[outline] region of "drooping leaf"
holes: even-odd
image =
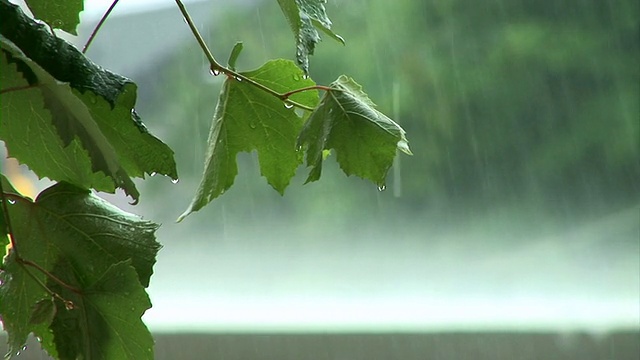
[[[376,109],[374,104],[362,90],[361,86],[351,79],[343,75],[330,85],[334,90],[327,92],[316,109],[311,115],[299,136],[298,144],[306,147],[306,164],[312,168],[306,182],[317,181],[322,173],[323,150],[334,149],[341,169],[348,175],[355,175],[372,181],[381,187],[385,185],[385,178],[398,149],[411,155],[404,130],[397,124]]]
[[[73,88],[83,93],[88,90],[93,92],[107,100],[111,106],[115,106],[119,96],[123,91],[125,84],[133,82],[131,80],[111,72],[95,64],[86,57],[74,46],[63,39],[52,35],[44,24],[36,22],[24,14],[17,5],[12,4],[5,0],[0,0],[0,34],[10,41],[23,52],[25,56],[32,60],[53,77],[59,81],[68,83]],[[51,1],[56,4],[60,1]]]
[[[62,30],[74,35],[77,35],[76,28],[80,21],[79,14],[83,9],[84,0],[68,0],[62,1],[40,0],[25,0],[28,6],[35,18],[39,19],[46,22],[54,28]]]
[[[16,246],[6,258],[1,276],[0,297],[0,315],[5,329],[8,333],[10,354],[14,354],[20,350],[30,331],[43,338],[43,345],[50,352],[57,351],[62,355],[57,338],[74,338],[81,349],[121,354],[116,348],[136,347],[140,344],[150,344],[148,331],[140,331],[145,327],[139,317],[150,305],[142,288],[148,286],[156,254],[160,247],[154,236],[157,225],[122,211],[88,191],[66,183],[59,183],[40,193],[35,202],[14,195],[9,211]],[[65,303],[55,300],[57,310],[53,322],[57,324],[63,319],[64,326],[52,327],[53,335],[49,334],[47,322],[32,323],[34,309],[43,301],[52,297],[34,279],[46,284],[73,304],[73,309],[67,311]],[[119,323],[115,320],[96,321],[89,324],[75,324],[74,321],[88,320],[70,312],[90,314],[107,319],[119,311],[127,321]],[[74,292],[60,285],[24,261],[32,262],[75,288]],[[97,340],[90,337],[86,331],[98,331],[110,336]],[[97,291],[106,287],[112,290]]]
[[[309,69],[309,55],[313,54],[316,45],[321,39],[317,29],[320,29],[334,39],[344,44],[344,39],[331,30],[332,24],[327,15],[325,9],[324,4],[327,0],[278,0],[281,9],[294,34],[296,41],[296,60],[299,66],[307,73]]]
[[[139,195],[133,183],[126,172],[119,163],[117,154],[96,125],[87,107],[71,91],[68,85],[53,80],[42,84],[43,90],[38,87],[3,93],[0,97],[0,138],[4,141],[10,156],[29,166],[38,176],[60,181],[67,181],[88,188],[114,193],[116,187],[121,187],[136,199]],[[24,62],[13,58],[12,54],[6,51],[4,41],[0,58],[2,86],[8,88],[24,87],[29,85],[18,70],[17,65],[26,66]],[[85,149],[79,137],[74,136],[73,130],[77,132],[83,131],[84,138],[90,150]],[[52,112],[46,109],[43,92],[56,115],[52,117]],[[60,137],[60,133],[68,134],[64,139]],[[54,124],[59,124],[61,131],[57,130]],[[8,63],[9,58],[15,63]],[[68,128],[62,127],[68,123]]]
[[[303,122],[292,108],[288,108],[280,99],[244,81],[228,78],[222,88],[212,123],[208,141],[208,148],[203,176],[197,192],[187,210],[180,216],[179,221],[192,212],[198,210],[230,188],[237,174],[236,156],[240,152],[258,151],[261,174],[265,177],[270,185],[279,192],[283,193],[301,160],[296,148],[296,139]],[[302,72],[293,62],[284,60],[274,60],[253,71],[242,73],[245,77],[281,93],[315,85],[312,80],[304,77]],[[314,107],[318,101],[318,92],[314,90],[293,94],[290,99],[303,105]]]
[[[23,54],[11,43],[2,38],[3,56],[15,64],[16,72],[11,64],[1,63],[8,69],[3,72],[3,86],[10,87],[38,84],[36,89],[5,93],[2,97],[3,121],[5,128],[0,131],[10,150],[10,154],[31,167],[37,174],[56,180],[71,182],[81,186],[112,192],[116,186],[122,188],[137,201],[138,193],[129,176],[144,177],[144,173],[169,175],[172,179],[178,178],[172,150],[148,132],[135,113],[136,89],[133,83],[125,84],[114,105],[110,105],[106,100],[90,91],[82,93],[55,79],[37,64]],[[48,146],[45,150],[46,156],[37,156],[31,141],[25,142],[25,138],[48,137],[52,145],[60,143],[48,128],[52,125],[62,141],[62,146]],[[57,152],[79,147],[84,151],[73,153],[74,158],[85,154],[89,155],[90,167],[83,167],[87,160],[75,161],[70,164],[63,161],[50,161],[47,156],[55,157]],[[104,174],[113,179],[111,184],[105,184]],[[30,106],[16,106],[22,102],[28,102]],[[22,76],[32,81],[26,83]],[[38,96],[39,91],[42,95],[42,100]],[[7,139],[15,139],[20,141],[11,141]]]

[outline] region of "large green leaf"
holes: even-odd
[[[131,349],[144,349],[132,353],[149,356],[132,358],[153,358],[148,351],[153,342],[140,317],[150,306],[143,289],[148,285],[159,246],[154,235],[157,225],[120,210],[86,190],[64,183],[59,183],[42,192],[34,202],[14,194],[8,195],[10,219],[16,246],[6,257],[0,277],[3,284],[0,288],[0,314],[9,337],[10,355],[19,352],[29,333],[34,332],[43,339],[43,345],[50,353],[56,351],[62,355],[70,350],[61,344],[74,339],[73,346],[87,358],[101,358],[86,355],[101,352],[118,357]],[[38,315],[43,302],[52,297],[38,282],[45,284],[71,303],[55,300],[57,310],[51,324],[46,323],[48,318]],[[71,291],[40,271],[25,264],[22,259],[34,263],[76,290]],[[89,334],[101,334],[97,339]],[[66,354],[63,358],[77,358]],[[73,309],[66,308],[73,303]]]
[[[253,150],[258,152],[261,172],[271,186],[279,192],[283,193],[301,160],[300,156],[296,149],[296,139],[302,124],[302,119],[296,115],[294,109],[286,106],[281,100],[246,82],[228,78],[222,88],[211,127],[208,142],[208,148],[203,176],[197,192],[187,210],[180,216],[179,221],[192,212],[198,210],[230,188],[238,172],[237,168],[236,157],[239,152],[249,152]],[[302,72],[293,62],[285,60],[272,60],[256,70],[241,74],[280,93],[315,85],[312,80],[304,77]],[[318,92],[314,90],[294,94],[289,99],[313,108],[318,102]]]
[[[293,32],[296,40],[296,60],[299,66],[307,73],[309,68],[309,55],[313,54],[316,45],[321,39],[317,29],[320,29],[331,37],[344,44],[344,39],[331,30],[332,24],[327,15],[325,9],[324,4],[327,0],[278,0],[279,5]]]
[[[386,175],[396,155],[396,148],[411,155],[404,130],[397,124],[376,109],[374,104],[362,90],[361,86],[350,78],[343,75],[330,85],[334,90],[327,92],[303,128],[298,141],[299,145],[306,146],[306,164],[312,168],[306,182],[316,181],[320,178],[323,158],[323,150],[335,149],[337,160],[342,170],[348,175],[355,175],[372,181],[380,187],[384,187]]]
[[[63,1],[41,0],[25,0],[28,6],[35,18],[39,19],[46,22],[54,28],[60,29],[77,36],[76,28],[80,21],[79,14],[83,9],[84,0],[67,0]]]

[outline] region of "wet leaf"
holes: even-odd
[[[83,9],[84,0],[68,0],[62,1],[40,0],[25,0],[28,6],[35,18],[39,19],[46,22],[54,28],[62,30],[74,35],[77,35],[76,28],[80,21],[79,14]]]
[[[231,187],[238,172],[236,160],[237,153],[257,150],[259,158],[261,175],[265,176],[270,185],[279,192],[283,193],[301,160],[296,148],[296,139],[302,124],[302,119],[296,115],[294,109],[286,107],[280,99],[244,81],[228,78],[224,83],[215,112],[208,140],[208,148],[203,177],[195,196],[187,210],[180,216],[179,221],[193,211],[197,211]],[[301,70],[292,62],[284,60],[274,60],[253,71],[241,73],[245,76],[278,92],[284,92],[315,85],[311,79],[305,79]],[[312,108],[318,101],[317,90],[293,94],[290,99]]]
[[[48,352],[67,353],[67,349],[56,338],[75,338],[75,344],[82,344],[82,352],[88,346],[119,354],[124,353],[111,347],[125,348],[129,346],[113,344],[119,334],[128,334],[126,340],[147,345],[150,336],[139,317],[150,305],[142,288],[148,286],[159,245],[155,240],[154,233],[158,225],[122,211],[86,190],[64,183],[59,183],[40,193],[34,202],[26,198],[12,195],[14,202],[9,209],[14,238],[17,246],[6,258],[0,278],[3,284],[0,288],[0,312],[5,330],[9,333],[9,351],[13,354],[21,348],[30,331],[43,338],[43,345]],[[51,324],[31,322],[35,307],[52,296],[37,282],[43,283],[73,303],[73,310],[66,309],[69,304],[55,300],[57,310],[52,324],[63,322],[65,326],[51,325],[53,339],[47,328]],[[20,259],[34,263],[77,290],[72,292]],[[94,339],[85,332],[87,327],[110,336],[102,339]],[[85,315],[97,312],[96,318],[69,317],[71,310]],[[107,320],[117,312],[121,312],[126,321]],[[92,324],[77,324],[73,322],[91,320]],[[110,301],[114,307],[106,306]],[[121,308],[124,302],[128,308]]]
[[[374,104],[362,90],[361,86],[350,78],[343,75],[330,85],[337,90],[327,92],[316,109],[310,116],[301,133],[298,141],[299,145],[306,147],[306,164],[312,168],[306,182],[317,181],[322,173],[323,150],[334,149],[341,169],[348,175],[355,175],[372,181],[381,187],[385,185],[385,178],[398,149],[411,155],[404,130],[397,124],[376,109]]]
[[[53,180],[66,181],[85,187],[112,193],[117,186],[137,200],[140,195],[129,176],[144,177],[145,173],[158,173],[178,178],[171,149],[149,133],[134,115],[133,108],[136,98],[135,84],[125,84],[113,107],[106,100],[90,91],[82,93],[55,79],[41,67],[23,54],[11,43],[3,39],[2,46],[3,52],[1,61],[3,86],[7,88],[39,85],[33,88],[4,93],[1,98],[2,122],[0,136],[5,142],[11,156],[26,164],[41,177],[46,176]]]
[[[277,0],[294,34],[296,41],[296,60],[299,66],[303,69],[305,73],[309,73],[309,61],[308,57],[313,54],[316,45],[321,39],[317,29],[321,30],[336,40],[344,44],[344,39],[331,30],[331,22],[326,13],[324,4],[327,0]]]

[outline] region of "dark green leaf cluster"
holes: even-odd
[[[19,193],[5,176],[0,174],[0,246],[7,249],[0,272],[0,317],[9,337],[9,357],[17,355],[31,332],[36,335],[49,355],[62,359],[153,359],[153,338],[140,318],[151,305],[146,292],[159,246],[154,235],[158,225],[122,211],[93,194],[92,190],[114,193],[118,187],[137,202],[140,195],[131,178],[160,174],[178,180],[173,151],[148,131],[135,110],[137,84],[91,62],[78,49],[55,35],[55,28],[75,35],[83,2],[79,0],[62,3],[39,0],[26,1],[36,20],[26,16],[16,5],[0,0],[0,137],[10,155],[39,175],[58,182],[32,200]],[[398,149],[410,154],[403,128],[378,111],[358,83],[343,75],[328,87],[317,85],[308,75],[308,59],[320,38],[317,29],[342,42],[342,38],[333,32],[322,0],[278,1],[296,37],[297,63],[287,60],[271,60],[254,71],[236,72],[236,61],[242,50],[242,43],[235,45],[226,68],[216,62],[205,46],[214,74],[226,76],[211,126],[203,177],[192,202],[179,220],[212,201],[231,187],[237,174],[237,153],[258,151],[261,175],[282,195],[305,156],[311,171],[307,182],[319,179],[324,154],[334,148],[340,166],[347,175],[356,175],[382,186]],[[326,92],[320,100],[319,89]]]

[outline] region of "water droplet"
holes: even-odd
[[[42,342],[42,338],[40,337],[36,337],[36,339],[38,342]]]
[[[382,185],[378,187],[378,191],[379,191],[381,192],[386,190],[386,185]]]
[[[14,204],[17,202],[15,200],[11,199],[7,199],[8,203],[10,204]]]
[[[152,172],[148,174],[151,176],[154,176],[158,173],[156,172]]]
[[[294,73],[293,78],[295,81],[299,81],[301,78],[299,74],[295,74]]]
[[[294,105],[291,103],[287,101],[286,102],[285,100],[284,105],[286,109],[290,109],[293,108]]]
[[[218,76],[220,73],[221,72],[217,69],[211,69],[210,68],[209,73],[214,76]]]
[[[75,307],[74,303],[72,301],[66,300],[65,299],[64,303],[66,310],[73,310]]]
[[[21,351],[17,351],[15,354],[15,356],[19,356],[21,353]]]
[[[234,77],[236,81],[241,82],[242,80],[242,78],[237,76]]]
[[[297,153],[298,152],[302,150],[302,145],[298,145],[296,148]]]
[[[302,79],[309,79],[309,75],[305,74],[303,74]]]
[[[25,344],[21,349],[20,351],[24,351],[28,348],[27,347]]]
[[[257,124],[254,122],[250,122],[249,125],[251,129],[255,129],[257,128]]]
[[[174,185],[175,184],[179,182],[179,179],[177,178],[175,179],[171,179],[171,181]]]
[[[188,22],[186,18],[187,17],[184,17],[182,18],[184,23],[188,24]]]

